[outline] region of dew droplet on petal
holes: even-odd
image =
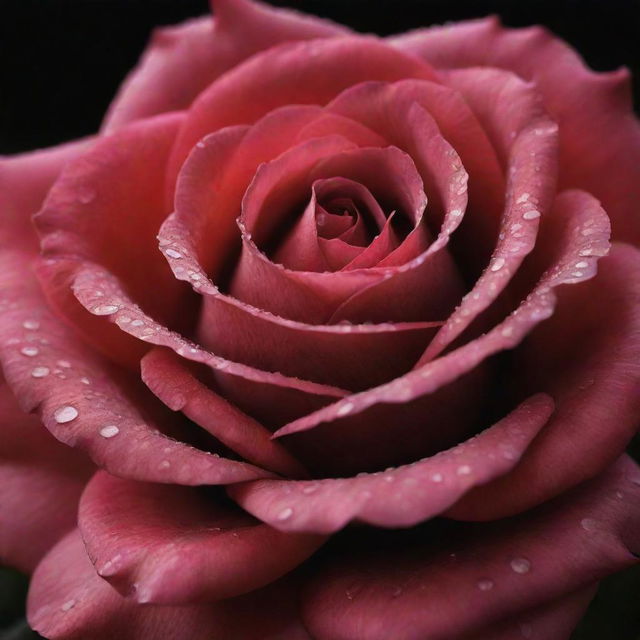
[[[115,436],[120,432],[119,428],[115,425],[106,425],[100,429],[100,435],[105,438],[109,439]]]
[[[346,415],[352,411],[354,404],[347,402],[340,406],[336,412],[337,416],[341,417]]]
[[[176,250],[175,250],[171,248],[167,248],[165,252],[168,256],[175,259],[179,259],[182,258],[182,254]]]
[[[74,599],[72,599],[65,602],[61,605],[61,611],[66,612],[70,610],[75,606],[76,602]]]
[[[586,531],[592,531],[596,529],[597,527],[597,522],[595,519],[589,518],[585,518],[581,520],[581,527]]]
[[[30,357],[36,356],[39,352],[38,348],[34,346],[25,346],[19,351],[24,355]]]
[[[529,572],[531,568],[531,562],[525,558],[519,557],[511,560],[510,565],[513,571],[519,574],[525,574]]]
[[[500,257],[495,259],[490,267],[491,271],[496,272],[500,270],[505,264],[506,260]]]
[[[522,217],[526,220],[532,220],[540,217],[541,213],[537,210],[530,210],[526,212],[525,212]]]
[[[478,580],[477,585],[478,589],[482,591],[487,591],[491,590],[494,586],[494,581],[488,578],[483,578]]]
[[[36,330],[40,327],[40,323],[36,320],[28,320],[30,319],[26,320],[22,323],[23,328],[27,329],[28,330]]]
[[[50,370],[48,367],[44,366],[39,366],[34,368],[31,372],[31,376],[35,378],[41,378],[45,377],[50,374]]]
[[[468,465],[461,465],[457,470],[457,475],[467,475],[471,474],[472,470],[470,466]]]
[[[440,473],[435,473],[431,476],[431,480],[434,482],[439,483],[443,481],[443,475]]]
[[[110,304],[106,304],[104,305],[100,305],[93,308],[93,313],[97,315],[110,315],[118,311],[118,306]]]
[[[159,467],[161,469],[168,469],[171,465],[170,461],[166,460],[164,460],[160,462]]]
[[[289,507],[287,507],[280,511],[277,516],[277,520],[282,521],[289,519],[292,515],[293,513],[293,509]]]
[[[78,410],[74,407],[70,405],[66,405],[58,408],[54,413],[54,418],[57,423],[62,424],[67,423],[72,421],[78,417]]]

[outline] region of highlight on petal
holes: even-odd
[[[640,123],[634,114],[629,71],[623,68],[613,72],[597,73],[588,68],[578,54],[567,44],[544,28],[536,26],[522,29],[504,28],[494,16],[455,24],[419,30],[391,38],[389,43],[400,50],[420,56],[438,69],[459,69],[477,66],[490,66],[510,70],[535,83],[544,98],[545,106],[560,125],[560,168],[559,185],[561,189],[576,188],[588,190],[601,200],[613,223],[613,238],[637,244],[640,240],[640,228],[637,223],[637,203],[640,198],[640,186],[637,179],[637,168],[640,163]]]
[[[239,484],[228,489],[229,493],[243,508],[270,525],[284,531],[307,531],[326,533],[338,530],[354,519],[385,527],[408,527],[438,515],[471,489],[505,473],[515,466],[531,441],[547,422],[553,408],[551,398],[535,395],[495,425],[470,440],[437,455],[379,473],[368,474],[364,473],[352,478],[296,481],[268,480]]]
[[[38,419],[22,412],[7,385],[1,380],[0,385],[0,562],[27,572],[32,572],[39,560],[62,536],[75,527],[78,501],[85,484],[92,472],[90,461],[77,452],[55,441]],[[49,373],[44,367],[34,367],[30,375],[41,376]]]
[[[557,195],[553,214],[563,221],[553,261],[524,301],[504,320],[484,335],[434,360],[387,384],[350,396],[286,425],[275,433],[276,437],[311,429],[322,423],[359,413],[378,403],[403,403],[422,395],[431,393],[471,370],[491,355],[517,346],[533,327],[553,314],[557,298],[552,289],[564,284],[576,284],[594,276],[598,257],[607,253],[610,228],[608,218],[595,199],[583,192],[570,191]],[[586,264],[576,271],[577,262]],[[499,262],[495,271],[503,266]]]
[[[123,594],[141,603],[178,604],[197,602],[211,602],[243,594],[271,583],[297,566],[316,550],[324,540],[322,536],[302,534],[285,534],[255,520],[237,507],[225,503],[224,496],[199,493],[197,489],[128,481],[99,472],[91,481],[83,495],[80,507],[79,526],[89,554],[98,572]]]
[[[300,623],[296,609],[297,599],[297,583],[293,581],[280,581],[269,587],[244,596],[215,603],[183,606],[142,605],[122,597],[104,580],[97,575],[82,542],[77,530],[68,535],[48,554],[35,571],[28,596],[27,615],[31,627],[49,640],[138,640],[143,637],[158,640],[210,640],[214,638],[241,638],[248,640],[311,640]]]
[[[310,584],[303,597],[303,619],[313,637],[343,640],[429,637],[435,639],[467,636],[512,617],[552,603],[591,586],[605,576],[637,563],[640,546],[640,469],[629,458],[623,458],[600,477],[579,487],[569,494],[520,517],[484,525],[430,524],[418,535],[396,531],[385,535],[394,537],[392,545],[379,534],[368,547],[363,541],[356,552],[352,543],[342,554],[336,552]]]
[[[156,29],[137,67],[128,75],[108,111],[103,127],[103,132],[111,132],[133,121],[170,111],[187,109],[200,92],[222,74],[256,53],[283,42],[329,37],[349,34],[347,28],[316,17],[303,15],[287,9],[276,9],[268,4],[246,0],[216,0],[213,7],[214,17],[206,16],[190,20],[178,25]]]

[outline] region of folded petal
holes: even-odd
[[[408,527],[438,515],[473,487],[484,484],[492,478],[502,475],[514,466],[532,440],[547,421],[553,408],[550,398],[536,395],[495,425],[474,438],[447,451],[411,464],[388,469],[383,473],[363,474],[350,478],[300,481],[268,480],[240,484],[230,488],[229,493],[243,508],[270,525],[284,531],[309,531],[321,533],[334,532],[356,519],[378,526],[393,527]]]
[[[211,82],[252,55],[282,42],[337,36],[349,33],[347,28],[322,19],[248,0],[217,0],[213,6],[214,18],[207,16],[191,20],[176,26],[157,28],[137,67],[129,74],[108,111],[103,127],[104,132],[110,132],[134,120],[145,118],[169,111],[186,109]]]
[[[357,552],[351,544],[347,553],[336,554],[313,580],[303,598],[303,617],[312,635],[320,640],[396,638],[400,640],[426,637],[436,640],[464,637],[507,618],[544,606],[590,586],[603,577],[638,562],[640,546],[640,469],[629,458],[623,458],[602,476],[580,487],[570,494],[521,517],[481,526],[446,526],[416,535],[393,532],[394,544],[390,544],[378,536],[368,549],[363,540]],[[443,547],[443,537],[451,541]]]
[[[226,503],[223,496],[199,493],[197,489],[128,481],[100,472],[91,481],[83,495],[79,515],[79,526],[89,554],[98,572],[123,594],[141,603],[174,604],[214,601],[240,595],[269,584],[294,568],[315,551],[324,541],[323,536],[304,534],[285,534],[255,520],[244,512]]]
[[[637,179],[637,168],[640,164],[640,123],[633,113],[630,75],[626,69],[608,73],[598,73],[591,71],[571,47],[541,26],[522,29],[503,28],[495,17],[418,30],[391,39],[390,43],[400,50],[419,55],[440,70],[480,66],[498,67],[510,70],[535,83],[543,96],[545,105],[560,126],[560,168],[559,185],[561,189],[576,188],[588,190],[601,200],[613,223],[613,238],[638,244],[640,240],[640,227],[637,223],[637,203],[640,198],[640,186]]]
[[[611,255],[600,261],[598,277],[583,286],[567,288],[559,293],[558,308],[552,319],[538,328],[530,335],[517,353],[515,367],[523,374],[518,384],[519,390],[544,390],[554,397],[558,409],[543,431],[529,449],[520,464],[504,477],[473,491],[451,510],[448,515],[465,519],[494,519],[527,509],[595,475],[617,458],[637,431],[640,412],[640,274],[640,251],[626,245],[614,244]],[[587,263],[580,257],[573,267],[581,271]]]
[[[241,638],[245,640],[311,640],[299,621],[296,609],[297,598],[295,582],[280,582],[249,595],[212,604],[181,606],[142,605],[122,597],[104,580],[97,575],[82,542],[79,532],[74,531],[62,540],[39,565],[32,579],[27,606],[28,619],[32,628],[50,640],[139,640],[144,637],[159,640],[210,640],[214,638]]]
[[[92,472],[92,466],[87,458],[56,441],[37,418],[22,412],[7,385],[2,381],[0,385],[0,562],[30,573],[44,554],[65,534],[76,526],[77,508],[79,497]],[[38,376],[42,370],[35,370]]]

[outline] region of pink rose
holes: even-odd
[[[32,575],[28,621],[44,638],[143,640],[267,639],[374,640],[568,638],[603,576],[635,563],[640,552],[640,469],[623,453],[640,415],[640,245],[640,126],[632,114],[626,72],[595,74],[568,46],[540,28],[506,29],[493,18],[424,29],[387,39],[357,35],[328,22],[244,0],[216,0],[214,15],[157,32],[137,69],[127,79],[96,138],[2,160],[0,243],[1,403],[0,558]]]

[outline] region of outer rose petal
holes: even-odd
[[[29,623],[37,631],[50,640],[186,640],[239,639],[248,640],[311,640],[299,622],[296,610],[296,584],[290,582],[280,583],[246,596],[211,604],[176,606],[141,605],[124,599],[105,581],[96,574],[78,532],[70,534],[53,549],[40,564],[34,574],[29,593],[27,611]]]
[[[225,503],[224,496],[200,493],[192,488],[126,481],[99,471],[90,482],[82,497],[79,515],[79,526],[89,554],[100,575],[104,577],[124,595],[130,595],[140,603],[178,604],[219,600],[246,593],[274,581],[300,564],[325,541],[319,535],[285,534],[257,521],[241,510]]]
[[[0,562],[8,564],[26,572],[31,572],[44,553],[64,534],[75,527],[78,501],[85,483],[92,473],[92,466],[87,459],[69,448],[55,441],[38,419],[22,412],[6,384],[0,380]]]
[[[275,9],[269,5],[245,0],[214,0],[215,18],[208,16],[188,21],[180,25],[157,29],[138,66],[128,76],[111,106],[105,119],[103,130],[109,132],[134,120],[169,111],[186,109],[201,91],[219,76],[255,53],[282,42],[349,34],[348,28],[315,17],[298,14],[291,10]]]
[[[391,38],[390,43],[401,50],[419,55],[439,69],[461,68],[480,65],[500,67],[514,71],[526,79],[534,81],[544,96],[545,105],[560,124],[560,188],[580,188],[588,190],[601,200],[613,223],[613,238],[638,243],[640,238],[637,210],[640,193],[638,170],[640,163],[640,123],[633,114],[629,73],[625,70],[609,73],[593,73],[569,46],[542,28],[508,29],[501,27],[496,17],[421,30]]]
[[[623,458],[602,476],[578,488],[572,493],[519,518],[475,527],[466,524],[448,550],[442,548],[442,535],[436,531],[431,544],[427,543],[428,529],[407,548],[394,531],[395,545],[381,554],[379,546],[354,553],[353,548],[349,548],[349,557],[334,557],[325,571],[313,580],[303,601],[303,614],[306,625],[316,640],[372,640],[392,638],[399,640],[450,640],[459,638],[522,612],[546,605],[593,584],[603,577],[638,562],[640,547],[640,468],[628,458]],[[455,528],[446,533],[455,536]]]
[[[600,262],[598,277],[583,286],[568,288],[560,293],[558,307],[552,319],[534,331],[517,352],[515,367],[524,374],[520,385],[528,389],[544,390],[554,396],[558,410],[516,468],[505,476],[468,494],[447,515],[464,519],[496,519],[527,509],[598,473],[618,456],[636,432],[640,423],[640,257],[638,249],[619,244],[614,246],[611,255]]]
[[[437,455],[396,468],[388,469],[383,473],[361,474],[354,478],[315,480],[296,482],[285,480],[267,480],[240,484],[229,488],[229,493],[242,507],[272,526],[285,531],[309,531],[325,533],[336,531],[355,519],[379,526],[391,527],[410,526],[437,515],[454,503],[472,487],[481,485],[511,469],[549,418],[553,407],[551,399],[544,396],[534,396],[498,423],[470,440]]]
[[[39,270],[45,293],[59,312],[74,324],[78,331],[108,357],[136,368],[145,347],[86,312],[74,298],[69,285],[80,262],[93,261],[108,267],[116,273],[143,308],[166,323],[177,322],[190,315],[184,311],[194,302],[186,297],[191,293],[175,279],[158,249],[156,235],[166,215],[163,188],[167,158],[183,118],[180,114],[168,114],[136,123],[110,136],[100,138],[89,151],[67,165],[49,193],[42,209],[35,218],[45,259],[56,258],[55,262],[44,261]],[[164,292],[158,297],[156,286]]]

